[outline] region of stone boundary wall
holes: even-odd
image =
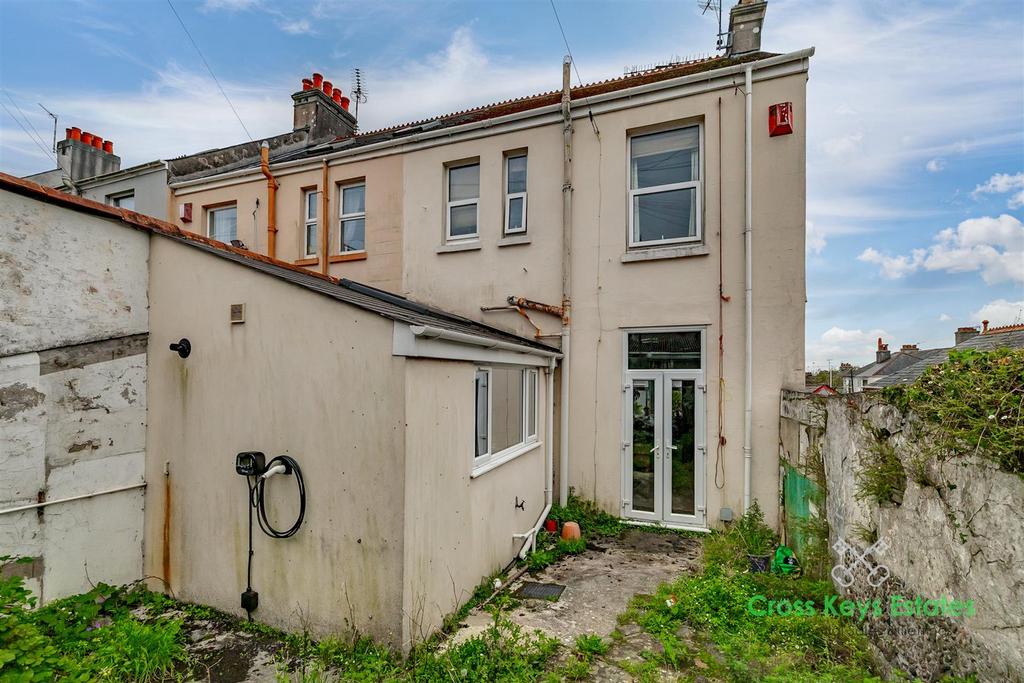
[[[857,571],[854,583],[846,588],[833,581],[839,594],[858,599],[880,599],[884,614],[864,619],[864,629],[888,662],[926,681],[940,680],[944,674],[977,675],[979,681],[1024,681],[1024,480],[974,456],[955,457],[942,462],[921,459],[922,423],[913,415],[906,415],[872,395],[858,394],[821,397],[786,391],[781,397],[780,456],[802,471],[824,471],[825,507],[832,561],[839,564],[839,554],[832,546],[840,537],[861,548],[880,538],[889,545],[868,558],[888,568],[892,576],[877,587],[869,583],[866,570]],[[907,474],[904,488],[888,503],[857,499],[858,483],[867,465],[880,449],[897,457]],[[893,617],[888,609],[893,595],[973,602],[973,616]]]

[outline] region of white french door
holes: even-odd
[[[630,519],[681,526],[704,527],[706,523],[704,494],[705,438],[705,409],[704,372],[698,369],[626,369],[624,386],[623,473],[623,515]]]

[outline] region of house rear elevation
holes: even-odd
[[[220,164],[220,149],[170,162],[172,198],[181,227],[223,240],[240,239],[250,249],[337,277],[351,277],[559,347],[562,353],[555,411],[557,495],[564,501],[570,489],[626,519],[703,530],[734,517],[757,498],[773,524],[777,516],[779,390],[803,385],[806,91],[811,48],[782,55],[759,51],[766,3],[743,1],[731,10],[731,47],[723,57],[667,65],[588,85],[569,87],[569,65],[563,65],[563,88],[367,133],[344,132],[326,144],[287,149],[268,144],[261,159],[254,144],[246,156]],[[479,398],[470,469],[481,474],[516,456],[516,440],[496,430],[487,400]],[[310,81],[292,97],[329,110],[334,99]],[[482,373],[468,390],[485,397],[499,379]],[[296,108],[296,131],[305,121]]]

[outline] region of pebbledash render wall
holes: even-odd
[[[85,591],[100,581],[119,585],[142,577],[144,469],[146,424],[148,236],[97,217],[77,213],[5,191],[0,194],[0,404],[0,554],[32,558],[32,563],[12,565],[3,570],[21,572],[30,588],[45,601]]]
[[[568,485],[614,514],[623,508],[623,343],[627,328],[694,326],[704,329],[704,360],[706,457],[703,471],[708,527],[717,525],[721,508],[743,509],[744,337],[744,63],[573,100],[572,345],[570,379],[570,450]],[[347,179],[366,178],[366,261],[330,263],[330,274],[365,281],[531,337],[535,330],[514,311],[482,312],[481,307],[503,306],[510,294],[556,305],[561,302],[562,126],[557,104],[486,121],[422,133],[329,155],[332,228],[336,239],[336,185]],[[754,295],[753,496],[761,501],[771,524],[777,522],[777,417],[779,389],[802,386],[804,359],[806,152],[806,87],[811,49],[753,61],[753,247]],[[699,244],[673,249],[628,249],[628,136],[694,123],[701,127],[702,239]],[[194,221],[186,229],[202,231],[200,206],[238,201],[240,237],[263,251],[266,241],[265,213],[249,224],[256,198],[265,203],[266,183],[258,171],[211,177],[173,188],[175,203],[193,202]],[[479,240],[445,244],[445,165],[478,158],[480,165]],[[322,159],[271,166],[279,180],[279,257],[298,260],[301,242],[299,188],[321,185]],[[502,237],[504,158],[508,151],[528,153],[528,233],[511,239]],[[770,104],[793,103],[794,134],[769,138],[767,123]],[[558,334],[560,322],[553,315],[529,313],[545,335]],[[724,296],[719,315],[719,278]],[[720,334],[724,350],[721,364],[718,353]]]

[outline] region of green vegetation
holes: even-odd
[[[0,681],[23,683],[58,680],[67,681],[150,681],[167,679],[186,659],[181,636],[181,620],[160,618],[141,620],[130,611],[139,604],[146,591],[140,588],[116,588],[102,584],[87,593],[56,601],[35,611],[35,600],[19,575],[0,579]],[[0,556],[0,566],[12,559]]]
[[[1001,349],[987,352],[974,350],[952,351],[947,362],[928,369],[911,385],[887,387],[882,393],[887,401],[905,411],[912,410],[930,426],[926,448],[934,457],[947,458],[958,455],[977,454],[990,460],[1006,471],[1024,475],[1024,350]]]
[[[869,500],[879,505],[895,504],[899,505],[902,501],[906,486],[907,474],[893,446],[885,440],[888,436],[877,434],[868,451],[861,460],[861,468],[856,475],[857,488],[855,496],[858,500]]]
[[[775,537],[762,521],[759,509],[740,520],[726,533],[711,534],[705,545],[705,570],[698,576],[687,575],[661,586],[653,596],[636,596],[619,623],[634,623],[658,640],[663,650],[657,657],[657,665],[678,670],[697,668],[706,679],[728,681],[852,681],[875,680],[867,639],[852,621],[817,612],[807,616],[768,614],[761,616],[752,613],[747,605],[754,596],[765,596],[766,600],[812,600],[820,607],[833,589],[829,581],[748,573],[747,550]],[[657,667],[646,663],[629,672],[639,680],[656,680]]]

